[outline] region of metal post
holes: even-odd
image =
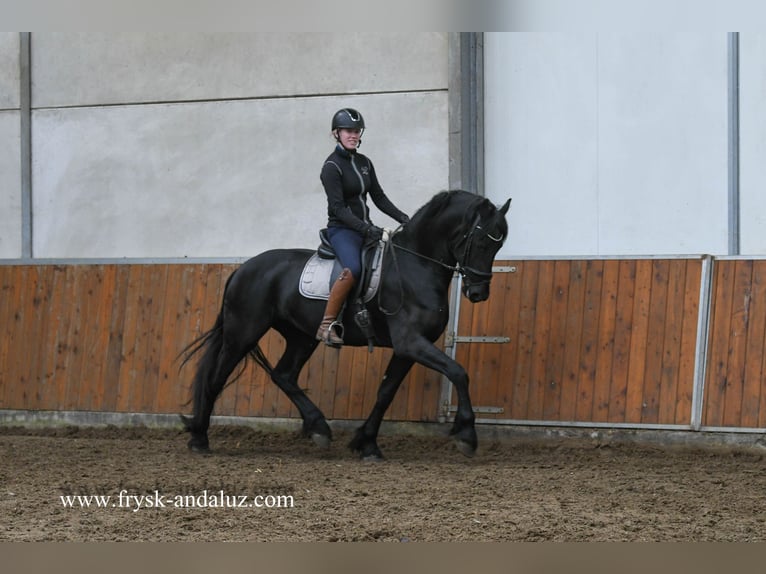
[[[20,49],[19,53],[20,73],[20,156],[22,237],[22,259],[31,259],[33,255],[33,226],[32,203],[32,189],[31,180],[32,176],[31,127],[31,64],[30,33],[20,33]]]
[[[449,119],[449,187],[463,189],[480,195],[484,195],[484,133],[483,129],[484,95],[483,55],[483,33],[461,33],[449,34]],[[447,331],[448,335],[456,331],[459,318],[460,300],[460,277],[452,281],[450,297],[450,315]],[[438,410],[438,422],[445,422],[448,417],[453,385],[446,377],[442,377]],[[454,343],[448,343],[444,351],[454,359],[455,352]]]
[[[728,33],[728,255],[740,255],[740,206],[739,165],[739,32]]]
[[[484,157],[483,142],[484,138],[483,121],[484,96],[483,55],[483,33],[450,33],[449,58],[450,75],[449,88],[449,104],[450,162],[449,187],[463,189],[479,195],[484,195]]]

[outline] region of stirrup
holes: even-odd
[[[334,319],[325,330],[324,324],[320,324],[319,330],[316,338],[331,347],[339,347],[343,345],[344,327],[342,323]],[[334,329],[338,330],[337,335]]]

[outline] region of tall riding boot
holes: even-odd
[[[328,345],[337,347],[343,344],[342,335],[335,334],[334,327],[340,327],[342,334],[342,325],[336,320],[345,302],[348,295],[354,286],[355,280],[351,272],[348,268],[344,268],[330,290],[329,296],[323,318],[316,335],[317,339],[324,342]]]

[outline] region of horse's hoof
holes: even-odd
[[[204,444],[200,444],[192,440],[190,440],[187,445],[189,450],[194,453],[199,454],[210,454],[210,449],[208,445]]]
[[[371,455],[361,456],[360,458],[362,462],[366,462],[375,463],[383,462],[385,460],[382,454],[369,454]]]
[[[317,433],[312,433],[311,438],[314,443],[319,447],[325,449],[329,449],[331,442],[331,438],[326,435],[321,434]]]
[[[471,458],[475,456],[476,452],[476,448],[467,442],[462,440],[456,440],[455,442],[457,450],[462,454],[467,457]]]

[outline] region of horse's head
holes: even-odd
[[[485,199],[476,204],[476,208],[467,210],[453,247],[453,251],[462,280],[462,292],[473,303],[484,301],[489,297],[490,283],[492,277],[492,266],[496,255],[506,239],[508,228],[505,216],[509,209],[511,200],[509,199],[499,209]]]

